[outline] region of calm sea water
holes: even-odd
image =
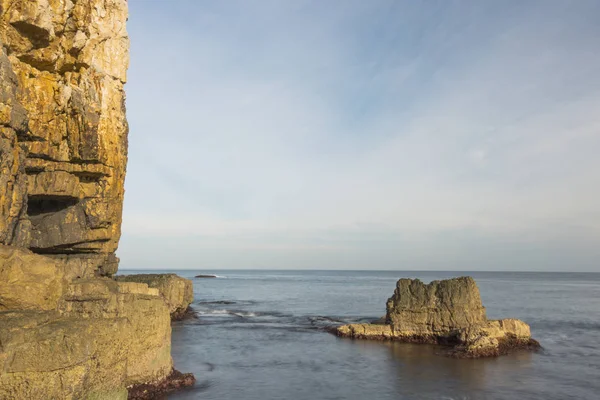
[[[213,273],[224,277],[215,279],[194,279],[195,299],[193,305],[200,318],[177,323],[173,327],[173,357],[177,369],[196,374],[196,388],[168,396],[170,400],[193,399],[287,399],[291,400],[336,399],[600,399],[600,274],[421,272],[359,271],[204,271],[168,271],[190,278],[199,273]],[[524,352],[494,359],[456,360],[437,355],[434,346],[360,341],[338,338],[322,330],[331,324],[373,320],[385,314],[385,302],[394,290],[396,280],[402,277],[419,278],[425,282],[468,274],[476,278],[489,318],[513,317],[525,320],[531,325],[533,335],[545,348],[537,353]]]

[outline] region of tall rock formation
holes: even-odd
[[[127,4],[125,0],[0,0],[0,42],[2,46],[0,57],[0,98],[2,103],[0,110],[0,163],[2,170],[0,185],[0,244],[18,246],[94,270],[103,275],[110,275],[117,271],[115,252],[119,240],[127,155],[127,132],[124,86],[128,64],[129,41],[126,30]]]
[[[334,332],[339,336],[361,339],[394,340],[406,342],[439,344],[452,346],[447,354],[458,357],[481,357],[502,355],[514,349],[536,349],[540,345],[531,338],[530,327],[522,321],[513,319],[487,320],[485,309],[482,304],[478,287],[472,277],[461,277],[447,280],[436,281],[426,284],[417,279],[400,279],[392,296],[387,303],[387,312],[384,324],[351,324],[338,327]]]
[[[163,389],[192,382],[194,378],[175,374],[170,353],[171,335],[169,307],[157,289],[145,283],[117,282],[111,278],[119,265],[115,253],[119,241],[127,154],[127,132],[124,87],[128,62],[129,41],[125,27],[127,18],[127,0],[0,0],[0,399],[126,399],[129,387],[136,398],[144,398],[153,388]]]

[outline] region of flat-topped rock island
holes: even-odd
[[[417,279],[399,279],[394,293],[387,301],[387,314],[382,322],[367,324],[350,324],[335,328],[334,333],[339,336],[357,339],[392,340],[410,343],[424,343],[444,345],[448,356],[471,358],[505,355],[512,350],[521,349],[535,350],[540,347],[539,343],[531,338],[530,327],[525,322],[515,319],[488,320],[485,308],[482,304],[478,287],[472,277],[460,277],[426,284]]]

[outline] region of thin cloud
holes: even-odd
[[[140,267],[169,258],[159,250],[149,258],[140,253],[143,242],[167,242],[182,255],[176,267],[205,262],[225,267],[319,268],[376,268],[411,268],[450,269],[464,263],[475,269],[566,269],[564,260],[574,260],[569,269],[598,270],[596,244],[600,242],[600,159],[596,156],[600,145],[600,80],[600,55],[596,50],[600,28],[591,16],[600,13],[598,2],[496,2],[422,4],[389,2],[344,2],[344,7],[328,2],[174,2],[172,7],[163,2],[130,1],[131,67],[127,84],[130,149],[121,256],[125,267]]]

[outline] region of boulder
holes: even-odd
[[[193,285],[191,280],[180,277],[175,274],[138,274],[134,275],[126,275],[116,276],[115,279],[120,282],[130,282],[145,283],[148,287],[158,289],[159,294],[164,298],[169,309],[172,320],[178,320],[184,318],[189,312],[189,307],[193,300]]]
[[[515,349],[536,349],[540,347],[538,342],[531,338],[529,326],[522,321],[514,319],[488,320],[480,298],[479,290],[474,280],[470,277],[462,277],[446,280],[436,281],[426,284],[418,280],[400,279],[393,295],[387,302],[387,312],[384,323],[342,325],[333,330],[337,336],[357,339],[390,340],[415,343],[429,343],[451,346],[446,354],[456,357],[466,357],[471,358],[503,355]]]

